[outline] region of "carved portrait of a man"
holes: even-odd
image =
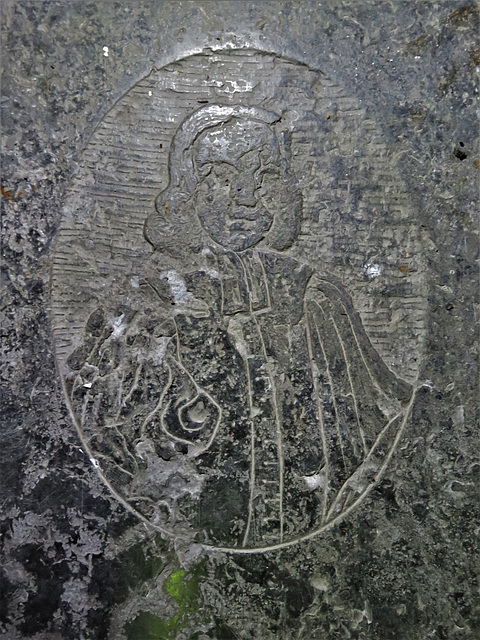
[[[371,343],[344,287],[328,273],[328,264],[304,264],[290,254],[302,222],[302,196],[290,168],[290,144],[279,115],[260,107],[209,105],[194,111],[179,127],[170,148],[169,185],[156,199],[156,209],[146,220],[144,234],[154,251],[138,288],[149,298],[142,309],[124,310],[117,326],[106,327],[101,309],[90,317],[85,344],[69,361],[75,376],[70,397],[75,410],[92,429],[91,448],[106,480],[138,512],[155,525],[167,528],[186,527],[196,531],[197,541],[228,548],[260,549],[292,542],[321,530],[352,506],[381,473],[395,446],[397,435],[406,418],[413,390],[387,368]]]

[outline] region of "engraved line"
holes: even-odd
[[[270,312],[271,308],[271,300],[268,281],[266,270],[262,260],[260,258],[259,260],[263,274],[264,283],[266,292],[267,301],[267,305],[269,309]]]
[[[211,445],[215,438],[222,420],[223,412],[222,408],[208,392],[207,390],[198,386],[192,375],[187,368],[170,356],[171,360],[174,360],[176,365],[185,373],[190,380],[196,391],[198,396],[200,392],[204,394],[218,410],[218,415],[215,426],[209,439],[206,444],[200,447],[196,445],[196,454],[206,451]],[[178,441],[183,442],[189,445],[193,445],[193,442],[180,438],[169,432],[164,423],[164,416],[171,403],[170,400],[160,414],[161,426],[165,433],[170,437]]]
[[[386,391],[381,388],[377,379],[373,375],[370,368],[367,363],[360,345],[358,337],[351,318],[347,308],[345,304],[342,300],[342,293],[335,284],[325,280],[325,283],[330,286],[335,288],[335,289],[339,294],[339,302],[343,308],[347,317],[359,352],[362,360],[365,366],[371,380],[373,384],[377,389],[385,398],[390,399]],[[388,372],[392,375],[395,375],[385,366]],[[401,382],[405,382],[400,379],[396,378]],[[375,352],[378,358],[379,357],[377,352]]]
[[[112,485],[105,475],[101,468],[97,465],[96,470],[101,479],[112,494],[125,509],[142,521],[149,530],[156,530],[161,532],[171,538],[175,539],[174,533],[168,529],[158,525],[154,525],[144,516],[133,508],[117,490]],[[73,422],[77,431],[79,439],[84,450],[90,459],[95,459],[95,454],[91,449],[76,418],[76,414],[73,407],[66,384],[66,379],[62,375],[61,382],[65,398]]]
[[[145,434],[145,430],[147,426],[148,422],[150,422],[157,412],[161,407],[164,398],[173,381],[173,375],[170,366],[166,364],[168,371],[168,377],[167,382],[162,391],[159,399],[153,410],[146,416],[141,426],[140,431],[143,437]]]
[[[307,340],[307,344],[311,370],[317,406],[317,415],[319,423],[324,455],[325,475],[325,481],[322,512],[322,522],[325,522],[327,503],[327,497],[329,489],[329,478],[330,474],[329,465],[329,458],[326,437],[322,403],[320,397],[320,393],[318,381],[315,371],[315,367],[319,372],[319,367],[316,363],[313,353],[313,346],[309,319],[311,315],[309,312],[305,301],[304,304],[304,311]]]
[[[238,253],[237,255],[243,270],[245,283],[249,294],[248,298],[249,302],[250,314],[253,319],[257,329],[262,347],[268,374],[271,382],[273,403],[275,410],[275,422],[277,434],[277,444],[279,463],[279,490],[280,502],[279,506],[280,528],[280,540],[283,540],[283,530],[284,526],[283,515],[284,468],[284,457],[282,431],[282,426],[279,414],[277,394],[274,373],[270,363],[260,325],[256,316],[253,312],[252,299],[253,292],[250,290],[246,271],[246,267]]]
[[[250,549],[231,547],[214,547],[210,545],[202,545],[203,548],[211,552],[226,553],[233,553],[247,555],[262,553],[283,549],[293,545],[293,544],[309,540],[326,531],[331,529],[340,522],[353,511],[378,484],[382,478],[403,434],[408,419],[416,396],[416,388],[406,408],[403,420],[397,432],[396,437],[382,466],[371,483],[355,501],[342,512],[323,526],[311,532],[297,537],[285,542],[273,545]]]
[[[246,358],[245,366],[247,375],[248,395],[248,400],[250,412],[250,429],[251,451],[250,480],[249,478],[250,487],[247,524],[245,534],[243,539],[242,546],[246,546],[250,530],[253,514],[253,505],[256,475],[256,471],[255,466],[256,462],[255,455],[255,428],[253,412],[253,400],[251,386],[251,379],[248,358]]]
[[[176,321],[175,316],[173,316],[173,322],[175,326],[176,344],[177,359],[180,366],[182,366],[182,361],[180,349],[180,340],[177,322]],[[188,372],[187,373],[189,376]]]
[[[348,471],[343,445],[340,425],[339,414],[335,397],[335,391],[332,377],[330,372],[329,363],[325,350],[322,338],[321,338],[319,329],[315,316],[313,320],[321,350],[325,361],[325,368],[331,391],[333,408],[335,413],[335,421],[337,429],[338,441],[344,465],[345,471]],[[324,317],[326,317],[321,307],[316,301],[312,301],[317,307]]]
[[[358,469],[347,480],[342,486],[336,496],[327,514],[327,519],[331,516],[344,493],[350,486],[350,482],[360,469],[365,468],[369,460],[372,458],[375,451],[383,437],[392,425],[402,414],[398,412],[394,417],[390,419],[386,425],[381,431],[377,437],[374,444]]]
[[[112,464],[112,462],[110,458],[104,454],[100,452],[95,452],[95,459],[97,460],[102,459],[106,461],[107,463]],[[121,472],[126,474],[130,476],[133,480],[134,475],[129,471],[125,469],[117,463],[113,461],[113,466],[120,470]]]
[[[338,338],[341,347],[345,362],[346,366],[347,375],[349,382],[355,410],[357,424],[361,439],[363,445],[364,453],[367,451],[364,433],[361,426],[357,400],[355,392],[350,368],[350,364],[347,355],[344,343],[339,332],[337,325],[333,316],[331,313],[329,313],[331,321]]]

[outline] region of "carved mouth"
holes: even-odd
[[[255,222],[261,215],[261,210],[257,207],[241,207],[234,210],[228,212],[228,217],[235,222],[238,221],[242,221]]]

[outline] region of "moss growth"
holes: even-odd
[[[188,624],[188,613],[198,609],[199,583],[205,572],[206,560],[202,562],[188,572],[180,569],[172,573],[166,580],[164,584],[164,589],[167,594],[176,600],[179,608],[178,614],[166,620],[162,620],[157,616],[148,612],[140,612],[134,619],[125,625],[125,630],[128,640],[174,640],[178,632]],[[197,640],[198,634],[194,634],[190,640]]]
[[[196,566],[188,573],[181,569],[176,571],[169,576],[165,582],[164,587],[166,593],[175,599],[179,606],[179,615],[183,616],[189,611],[194,611],[197,607],[196,602],[199,596],[199,582],[205,570],[205,560]]]
[[[170,596],[175,598],[178,602],[184,590],[184,586],[186,572],[183,570],[178,570],[171,574],[167,579],[165,583],[165,590]]]

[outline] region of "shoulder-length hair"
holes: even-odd
[[[301,216],[302,202],[296,183],[290,170],[290,133],[281,129],[281,116],[271,111],[255,106],[211,104],[198,109],[184,120],[179,127],[172,141],[169,158],[169,183],[166,189],[157,196],[155,203],[156,211],[147,218],[144,228],[145,238],[155,249],[159,249],[165,245],[166,235],[171,239],[178,232],[181,236],[181,230],[188,223],[192,224],[192,220],[181,219],[186,215],[186,205],[192,196],[200,179],[195,170],[194,155],[195,142],[205,131],[236,120],[264,124],[270,127],[278,142],[278,158],[274,158],[274,163],[279,165],[282,183],[276,194],[274,220],[265,240],[272,249],[283,250],[292,244],[298,234]],[[179,238],[183,243],[186,238]]]

